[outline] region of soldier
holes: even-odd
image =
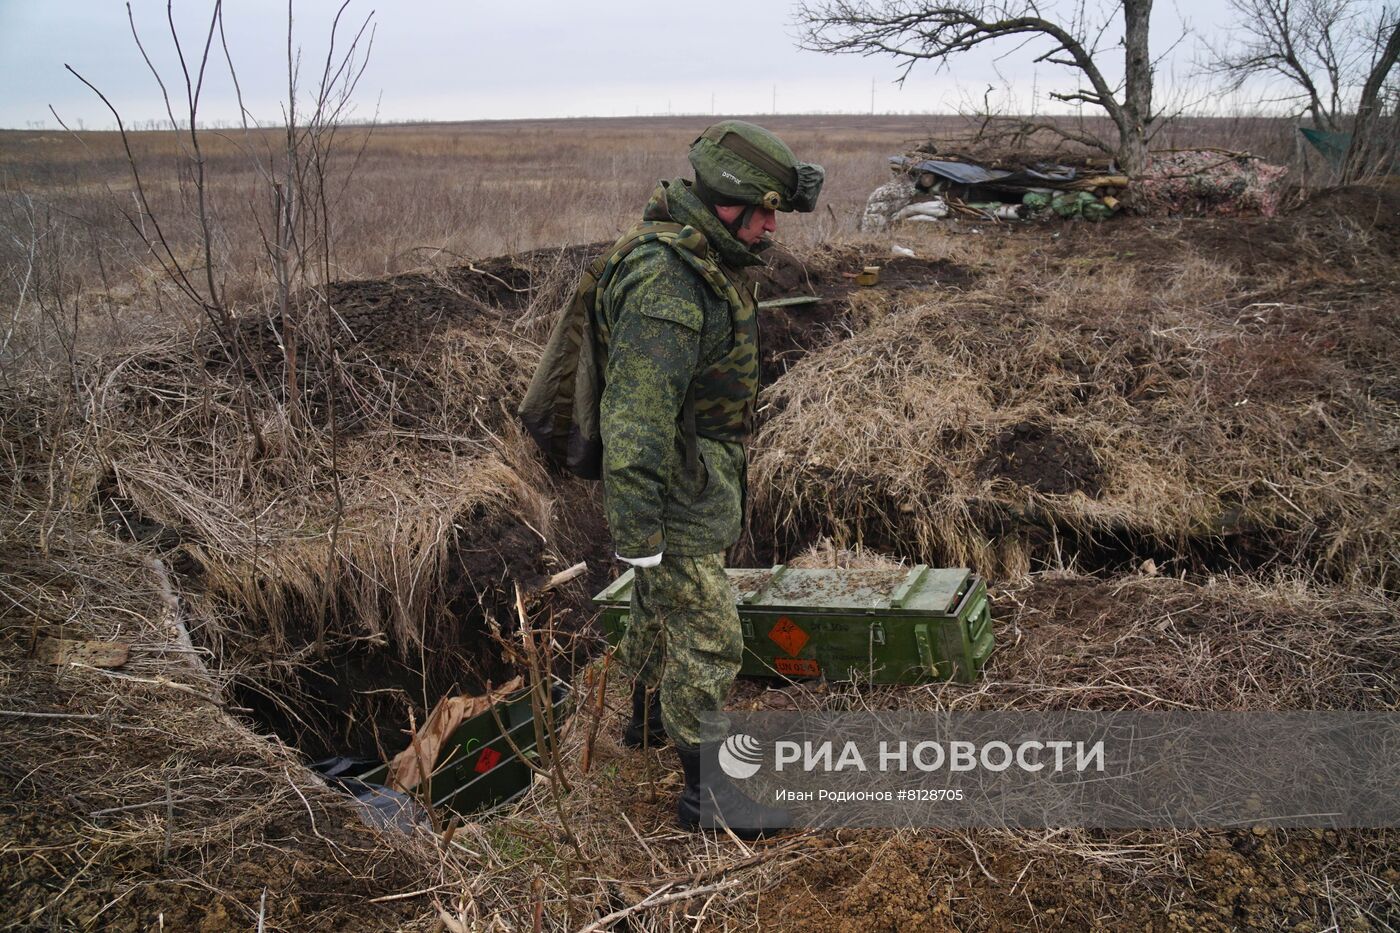
[[[624,731],[623,742],[634,747],[674,740],[686,781],[678,805],[678,820],[689,828],[714,828],[722,824],[749,838],[784,825],[787,812],[752,802],[729,783],[716,764],[719,745],[728,736],[723,704],[741,664],[742,638],[735,601],[724,571],[723,553],[738,539],[744,515],[746,471],[745,442],[752,428],[759,372],[756,302],[746,271],[759,264],[779,211],[813,211],[824,176],[820,166],[799,162],[781,140],[761,127],[741,121],[724,121],[708,128],[689,149],[696,179],[659,182],[644,212],[644,221],[685,225],[674,239],[642,241],[623,256],[597,293],[597,328],[607,355],[599,410],[605,507],[617,557],[635,568],[629,627],[615,657],[634,681],[632,718]]]

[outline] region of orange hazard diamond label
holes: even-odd
[[[810,636],[799,626],[788,617],[782,616],[777,621],[767,635],[773,641],[789,655],[796,656],[808,642]]]

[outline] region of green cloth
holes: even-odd
[[[1310,144],[1319,151],[1334,168],[1340,168],[1350,147],[1352,135],[1348,133],[1339,133],[1299,127],[1299,131]]]
[[[1058,215],[1066,219],[1081,216],[1085,205],[1096,201],[1092,194],[1082,191],[1077,192],[1067,192],[1055,195],[1050,202],[1051,209]]]
[[[1096,222],[1104,220],[1112,216],[1114,212],[1108,205],[1099,200],[1095,200],[1085,203],[1082,207],[1082,216],[1087,220]]]
[[[663,724],[672,740],[691,746],[725,739],[729,727],[722,708],[742,662],[743,640],[736,604],[724,567],[722,553],[686,557],[668,552],[656,568],[636,568],[628,628],[617,648],[615,659],[636,682],[660,691]]]

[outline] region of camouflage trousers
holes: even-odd
[[[721,740],[728,735],[728,722],[722,708],[742,662],[743,641],[736,605],[724,568],[722,552],[694,557],[666,553],[657,567],[636,568],[628,627],[616,650],[615,659],[635,680],[650,689],[659,689],[663,723],[671,739],[689,746]]]

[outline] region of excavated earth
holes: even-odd
[[[169,619],[197,609],[220,575],[200,532],[125,485],[120,464],[94,481],[91,529],[39,548],[9,527],[2,543],[16,582],[1,613],[7,718],[0,722],[0,775],[12,789],[0,813],[0,902],[13,929],[437,929],[449,893],[491,879],[470,908],[508,928],[576,926],[636,899],[666,862],[673,878],[723,876],[700,852],[727,847],[670,831],[674,760],[628,755],[603,738],[595,771],[577,777],[575,820],[597,823],[589,875],[621,878],[609,903],[582,886],[563,903],[538,893],[579,882],[558,865],[555,813],[537,807],[502,824],[528,840],[511,864],[441,861],[434,850],[365,828],[346,801],[300,767],[321,754],[394,750],[410,710],[418,722],[440,692],[477,689],[515,669],[486,636],[488,620],[508,618],[515,592],[580,559],[590,572],[535,608],[555,614],[571,640],[560,670],[602,649],[586,600],[614,574],[595,491],[520,463],[511,474],[558,518],[560,531],[543,535],[517,500],[448,516],[453,531],[418,644],[332,618],[335,651],[315,657],[313,604],[281,643],[260,639],[247,606],[216,603],[235,622],[219,640],[194,625],[194,648],[229,674],[206,679],[189,669]],[[759,874],[765,853],[732,855],[740,885],[718,907],[735,925],[798,930],[1076,930],[1391,929],[1400,924],[1400,853],[1391,832],[1242,832],[1191,834],[836,833],[807,840],[771,874]],[[989,707],[1078,704],[1077,684],[1092,684],[1097,708],[1152,707],[1141,694],[1180,689],[1176,701],[1208,708],[1280,704],[1396,709],[1400,640],[1393,594],[1348,590],[1283,561],[1308,598],[1271,579],[1214,586],[1206,572],[1185,581],[1116,573],[1162,553],[1130,540],[1109,555],[1102,540],[1080,553],[1051,521],[1043,544],[1082,573],[997,583],[1003,638],[982,696]],[[770,387],[909,304],[978,286],[1000,237],[1041,236],[1034,257],[1055,275],[1106,275],[1126,263],[1148,284],[1203,251],[1232,266],[1239,287],[1218,309],[1223,319],[1299,292],[1338,309],[1395,299],[1394,260],[1400,253],[1400,196],[1390,190],[1342,189],[1273,220],[1180,223],[1138,219],[1055,232],[983,230],[982,252],[929,245],[926,258],[888,258],[888,243],[828,246],[801,257],[778,253],[760,279],[760,299],[820,295],[817,305],[775,310],[763,320],[763,383]],[[500,397],[521,390],[548,321],[599,244],[501,258],[465,267],[333,286],[335,317],[325,332],[357,382],[307,376],[309,412],[342,414],[341,457],[433,478],[510,422]],[[1110,475],[1099,453],[1061,423],[1028,416],[992,435],[966,475],[1048,501],[1101,499]],[[113,672],[55,670],[33,656],[40,633],[132,641],[134,666]],[[741,549],[752,563],[777,561],[832,530],[817,514],[779,502]],[[1393,312],[1363,335],[1348,331],[1326,352],[1369,361],[1395,345]],[[124,377],[152,387],[187,375],[191,357],[163,350],[127,365]],[[280,354],[277,321],[248,324],[244,376],[274,368]],[[1327,392],[1305,356],[1258,362],[1289,391]],[[1366,365],[1384,431],[1393,431],[1400,389],[1393,367]],[[1146,358],[1112,392],[1148,399],[1174,361]],[[113,403],[126,420],[169,416],[172,402],[145,388]],[[745,684],[734,702],[796,706],[816,691]],[[909,512],[875,489],[870,528],[897,529]],[[639,929],[695,924],[683,902],[639,917]],[[198,365],[214,375],[237,368],[212,341],[197,353]],[[1006,308],[971,310],[964,325],[1016,327]],[[923,491],[948,484],[931,437]],[[1298,239],[1316,229],[1326,252],[1298,262]],[[880,286],[862,289],[852,277],[868,264],[882,265]],[[1292,688],[1298,677],[1345,685],[1343,693]],[[43,433],[5,438],[13,450],[43,449]],[[928,701],[927,690],[879,695],[885,704]],[[121,567],[121,587],[91,589],[109,567]],[[1348,249],[1337,230],[1351,230],[1363,248]],[[1203,634],[1213,619],[1229,619],[1228,631]],[[1394,514],[1394,489],[1375,506]],[[1183,646],[1211,651],[1193,662]]]

